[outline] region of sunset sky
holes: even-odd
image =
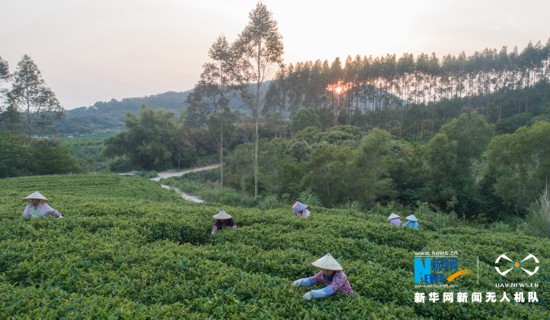
[[[218,36],[222,35],[233,42],[248,22],[248,14],[256,6],[257,0],[62,0],[0,0],[0,57],[8,61],[12,73],[24,54],[28,54],[38,66],[46,82],[66,109],[92,105],[96,102],[192,89],[208,59],[207,51]],[[393,0],[377,1],[365,0],[313,1],[265,0],[264,3],[278,23],[285,47],[284,59],[286,64],[304,61],[327,60],[331,62],[338,56],[344,61],[348,55],[375,56],[409,53],[435,53],[440,57],[465,51],[467,55],[486,48],[517,47],[521,51],[529,42],[545,44],[550,38],[550,0]]]

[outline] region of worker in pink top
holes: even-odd
[[[299,202],[300,201],[296,201],[292,207],[294,215],[299,216],[303,216],[305,217],[310,216],[310,213],[308,209],[307,210],[308,206]]]
[[[37,191],[22,199],[30,204],[28,204],[26,206],[23,213],[23,218],[44,218],[48,214],[49,214],[57,218],[63,218],[63,216],[56,210],[51,207],[47,204],[48,199],[41,194]]]
[[[402,221],[400,220],[400,216],[392,212],[388,218],[388,219],[392,225],[400,227],[403,225]]]
[[[353,297],[355,294],[345,274],[341,265],[334,259],[330,253],[329,253],[312,263],[315,266],[322,270],[314,276],[297,280],[293,282],[293,287],[318,285],[319,284],[325,285],[325,287],[321,289],[309,291],[303,296],[304,300],[309,300],[312,298],[323,298],[332,295],[337,292],[343,293]]]

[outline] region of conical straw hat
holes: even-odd
[[[399,218],[400,216],[394,213],[391,213],[389,217],[388,216],[388,220],[393,220],[391,219]]]
[[[313,261],[312,265],[321,269],[331,270],[338,271],[343,270],[343,267],[334,259],[330,253],[327,254],[314,262]]]
[[[293,208],[293,212],[296,213],[306,209],[308,206],[297,201],[292,207]]]
[[[223,208],[222,208],[219,213],[218,213],[214,215],[213,214],[213,218],[219,220],[224,220],[231,219],[232,217],[232,216],[226,213]]]
[[[418,219],[414,216],[416,215],[412,214],[406,217],[406,219],[410,221],[418,221]]]
[[[37,191],[29,195],[24,198],[23,197],[23,201],[25,201],[29,202],[33,199],[37,199],[46,202],[49,200]]]

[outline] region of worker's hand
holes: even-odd
[[[312,299],[312,294],[311,292],[307,292],[303,297],[304,300],[308,301]]]
[[[301,281],[303,280],[301,279],[294,281],[292,285],[293,287],[297,287],[301,286]]]
[[[63,216],[59,216],[59,218],[63,218]]]

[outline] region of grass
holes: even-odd
[[[545,237],[550,238],[550,192],[547,186],[539,197],[539,199],[530,207],[529,212],[526,218],[526,223],[525,232],[532,235],[541,237]]]

